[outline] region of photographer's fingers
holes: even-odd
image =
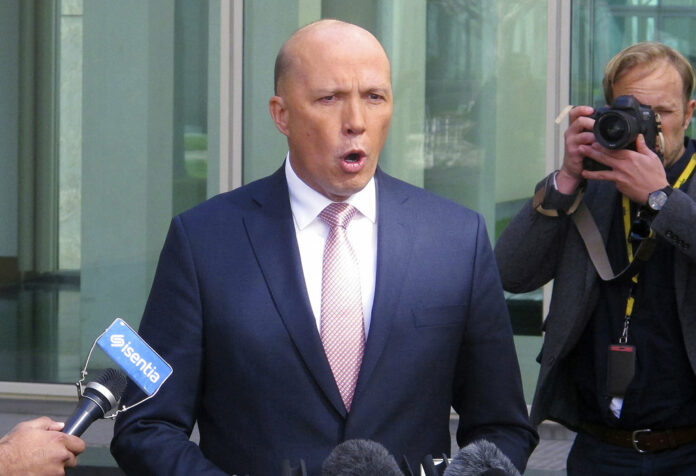
[[[569,113],[569,121],[571,127],[579,117],[586,116],[590,116],[594,111],[593,107],[580,105],[580,106],[573,107]]]
[[[584,156],[581,152],[580,147],[594,142],[594,135],[591,131],[595,120],[590,117],[594,110],[588,106],[577,106],[570,111],[569,116],[570,123],[564,134],[565,144],[565,153],[563,165],[557,177],[559,190],[563,193],[572,194],[582,180],[582,161]]]
[[[606,150],[600,144],[596,142],[590,145],[583,144],[579,146],[579,151],[583,157],[587,157],[596,161],[613,169],[616,159],[610,155],[606,153]],[[602,170],[592,171],[583,169],[582,173],[582,177],[586,179],[609,180],[613,180],[611,170]]]
[[[662,162],[655,152],[648,147],[642,134],[636,139],[636,153],[632,153],[633,162],[626,175],[624,184],[617,184],[617,188],[624,193],[637,203],[645,204],[647,201],[648,194],[654,191],[665,187],[669,185],[664,167]]]
[[[580,144],[591,144],[594,140],[594,135],[592,131],[594,120],[590,115],[593,113],[594,109],[588,106],[577,106],[570,111],[569,116],[569,125],[565,132],[566,146],[576,146]]]
[[[646,203],[648,194],[668,185],[664,169],[661,162],[655,153],[648,148],[642,135],[639,135],[636,141],[636,151],[626,150],[626,149],[610,151],[594,143],[592,147],[582,146],[582,150],[591,158],[611,168],[613,170],[595,171],[583,171],[582,176],[587,179],[613,181],[619,191],[627,196],[636,203],[642,204]]]
[[[636,151],[641,154],[653,157],[654,159],[658,161],[660,160],[656,153],[648,147],[643,134],[638,134],[636,141]]]

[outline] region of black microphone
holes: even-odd
[[[392,476],[403,476],[403,473],[393,457],[384,446],[372,440],[352,439],[344,442],[335,447],[322,465],[322,476],[360,476],[369,475]]]
[[[485,440],[478,440],[462,448],[452,460],[442,476],[520,476],[519,471],[504,453],[494,444]]]
[[[425,456],[421,465],[422,474],[425,476],[443,476],[444,470],[448,467],[449,463],[447,455],[445,454],[442,455],[442,460],[436,464],[432,456],[429,454]]]
[[[127,383],[127,379],[124,373],[118,370],[112,368],[108,368],[101,373],[94,381],[88,383],[85,388],[73,413],[66,422],[62,432],[72,435],[79,436],[97,419],[102,418],[106,414],[117,406]]]
[[[281,476],[307,476],[306,464],[303,459],[300,459],[298,466],[292,466],[289,461],[290,460],[285,459],[282,464]]]

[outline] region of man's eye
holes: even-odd
[[[321,101],[324,102],[332,102],[336,100],[336,95],[329,95],[321,98]]]
[[[374,101],[378,101],[383,99],[383,98],[380,94],[372,93],[369,95],[369,99]]]

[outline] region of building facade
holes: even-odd
[[[389,139],[380,159],[381,167],[391,174],[477,210],[485,216],[492,242],[531,193],[537,180],[561,164],[563,125],[553,121],[567,104],[603,105],[601,79],[604,63],[624,46],[643,40],[661,41],[679,50],[695,64],[696,0],[314,0],[50,0],[0,0],[0,192],[0,397],[74,396],[74,385],[94,340],[118,316],[137,328],[171,217],[203,200],[266,175],[280,167],[286,152],[285,138],[276,131],[268,113],[268,100],[273,94],[273,62],[281,43],[298,27],[321,18],[336,18],[356,23],[375,33],[391,58],[395,106]],[[544,290],[508,298],[527,401],[531,402],[538,368],[534,359],[541,345]],[[95,353],[90,367],[109,365],[105,356]]]

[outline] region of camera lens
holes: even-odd
[[[635,118],[629,115],[619,111],[611,111],[603,115],[596,120],[594,128],[595,135],[598,142],[605,147],[611,149],[622,149],[632,144],[635,140],[637,133],[637,128]]]
[[[626,132],[627,127],[625,122],[622,118],[616,117],[607,117],[602,126],[602,134],[607,140],[611,142],[615,142],[619,140]]]

